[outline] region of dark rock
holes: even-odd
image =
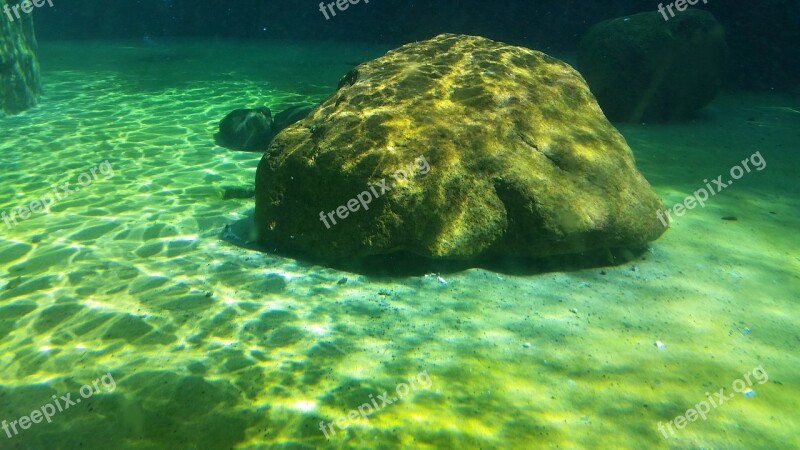
[[[7,20],[5,13],[0,12],[3,17],[0,21],[0,114],[16,114],[32,107],[37,103],[41,89],[39,64],[36,51],[37,45],[32,18],[31,14],[23,14],[20,18],[13,21]]]
[[[274,117],[273,128],[274,135],[276,135],[281,131],[291,125],[303,119],[307,116],[314,110],[314,106],[306,105],[294,105],[279,113]]]
[[[633,154],[618,131],[606,119],[581,76],[567,64],[542,53],[477,37],[446,34],[430,40],[403,46],[378,59],[359,65],[357,76],[352,76],[298,126],[289,127],[276,136],[257,169],[255,222],[258,240],[263,244],[322,259],[333,260],[403,252],[436,259],[471,260],[487,256],[538,257],[643,245],[665,232],[655,213],[664,205],[636,169]],[[383,181],[391,189],[371,196],[369,185]],[[319,214],[334,211],[335,219],[325,225]],[[355,200],[357,196],[372,197],[368,205]]]
[[[253,109],[237,109],[228,114],[219,124],[219,132],[214,136],[218,145],[234,150],[253,151],[265,151],[274,137],[271,111],[266,106]]]
[[[578,67],[607,117],[612,120],[635,122],[644,120],[665,121],[685,118],[711,101],[718,91],[727,52],[723,28],[710,13],[695,8],[679,13],[668,21],[657,11],[642,13],[601,22],[590,29],[580,43],[578,53]]]
[[[255,195],[255,190],[253,187],[249,186],[242,187],[238,186],[223,186],[223,199],[244,199],[253,198]]]

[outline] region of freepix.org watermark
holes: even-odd
[[[368,417],[382,408],[400,400],[409,394],[412,389],[416,389],[418,384],[424,389],[428,388],[432,385],[432,381],[426,370],[417,374],[416,378],[409,378],[408,383],[401,383],[396,386],[395,391],[398,396],[390,398],[387,390],[381,395],[377,395],[382,405],[378,405],[378,401],[370,394],[370,402],[363,404],[356,409],[350,410],[346,416],[341,416],[326,425],[324,421],[320,421],[320,429],[328,440],[337,433],[333,426],[335,424],[341,430],[345,430],[348,425],[347,421],[353,422],[360,419],[365,421],[369,421]]]
[[[336,12],[333,7],[335,6],[341,12],[342,12],[348,9],[350,5],[354,5],[358,4],[362,0],[337,0],[337,1],[328,3],[327,6],[323,1],[319,5],[319,9],[322,13],[326,20],[330,20],[331,16],[336,17]],[[369,3],[369,0],[364,0],[365,5]],[[330,15],[329,17],[328,11],[330,11]]]
[[[736,165],[731,168],[729,173],[732,180],[722,181],[723,176],[720,175],[710,183],[705,178],[703,181],[708,189],[704,187],[694,191],[693,195],[687,196],[683,202],[675,204],[672,208],[665,210],[666,219],[660,210],[656,210],[656,215],[665,228],[672,219],[670,212],[682,217],[686,210],[694,209],[698,203],[701,207],[705,207],[705,201],[709,199],[709,192],[712,197],[732,184],[733,180],[737,180],[743,177],[745,173],[750,173],[751,169],[749,164],[753,164],[757,171],[761,171],[766,167],[766,163],[759,150],[745,159],[741,161],[741,165]]]
[[[701,0],[678,0],[667,4],[666,9],[664,8],[663,3],[659,3],[658,10],[663,16],[665,21],[668,21],[670,17],[675,17],[676,13],[672,11],[673,6],[678,12],[682,12],[687,10],[688,6],[693,6],[698,4]],[[704,5],[709,2],[706,0],[702,0]],[[665,12],[669,11],[670,16],[669,18]]]
[[[101,392],[99,384],[101,383],[107,392],[113,392],[116,388],[116,384],[110,372],[93,381],[92,385],[87,384],[82,386],[79,391],[80,397],[73,400],[70,393],[59,397],[53,395],[54,402],[48,403],[30,413],[10,422],[4,420],[0,423],[0,427],[9,439],[17,435],[22,431],[29,429],[34,424],[41,423],[43,419],[50,424],[53,416],[70,408],[80,403],[82,399],[87,399]]]
[[[348,217],[351,212],[355,214],[361,207],[365,210],[369,209],[368,205],[374,199],[376,199],[393,188],[386,185],[386,177],[374,184],[368,183],[369,189],[362,192],[353,198],[346,202],[346,206],[342,205],[327,213],[320,211],[320,219],[327,229],[331,229],[331,224],[327,223],[329,218],[334,226],[337,224],[334,214],[342,220]],[[408,171],[404,169],[400,169],[394,172],[391,176],[397,182],[404,180],[408,180],[418,172],[421,175],[425,175],[430,171],[430,167],[424,156],[420,156],[412,163],[408,167]],[[380,193],[376,192],[376,187],[380,188]]]
[[[53,6],[52,0],[25,0],[18,4],[11,7],[7,4],[4,5],[3,10],[8,17],[10,22],[14,22],[14,18],[11,13],[13,11],[17,19],[21,19],[20,12],[20,8],[24,14],[30,14],[33,10],[34,6],[38,8],[42,7],[46,2],[50,7],[54,7]]]
[[[717,408],[726,401],[734,398],[734,394],[725,395],[725,388],[721,388],[719,391],[714,393],[714,398],[707,392],[708,401],[701,401],[692,408],[688,409],[685,413],[674,418],[673,420],[666,423],[666,429],[661,421],[658,424],[658,429],[663,434],[664,438],[668,438],[667,429],[673,436],[676,434],[672,427],[674,425],[677,429],[682,429],[690,422],[695,422],[699,416],[706,421],[706,414],[710,412],[712,408]],[[747,397],[752,397],[756,393],[750,388],[753,384],[752,376],[761,384],[768,382],[768,375],[762,366],[758,366],[749,373],[742,374],[744,379],[737,379],[732,384],[732,389],[736,392],[740,393]]]
[[[70,188],[70,182],[65,182],[60,186],[53,186],[53,191],[46,194],[35,200],[31,201],[28,205],[8,211],[4,211],[0,214],[6,226],[10,228],[18,224],[18,220],[25,220],[31,218],[33,214],[46,214],[55,203],[64,199],[76,192],[82,187],[89,187],[95,180],[99,180],[98,171],[107,179],[114,177],[114,171],[108,159],[97,166],[91,168],[78,176],[77,180],[80,187]]]

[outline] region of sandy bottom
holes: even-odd
[[[0,212],[8,212],[59,191],[50,211],[0,225],[0,419],[10,423],[0,434],[1,449],[456,448],[640,448],[709,449],[800,448],[800,350],[800,236],[800,147],[800,103],[797,96],[721,95],[696,121],[674,126],[626,125],[620,128],[635,152],[639,167],[669,207],[722,174],[758,150],[766,162],[683,216],[642,257],[621,266],[565,273],[513,274],[478,268],[433,276],[375,278],[240,248],[221,238],[223,228],[252,214],[252,199],[223,199],[226,188],[251,186],[260,154],[228,151],[212,143],[218,120],[233,108],[266,104],[278,111],[287,103],[322,100],[352,64],[381,55],[386,49],[352,44],[199,42],[155,46],[116,43],[42,44],[45,94],[39,107],[22,115],[0,119]],[[666,424],[697,404],[709,412],[689,423]]]

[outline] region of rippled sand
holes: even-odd
[[[640,169],[669,207],[758,150],[768,167],[749,174],[683,217],[641,258],[617,267],[562,273],[506,273],[477,268],[431,276],[376,277],[343,272],[237,246],[221,237],[225,225],[245,222],[254,208],[252,199],[223,199],[226,188],[252,186],[259,154],[228,151],[212,143],[218,120],[233,108],[266,104],[278,111],[288,103],[321,101],[353,64],[380,55],[386,48],[310,43],[190,42],[146,47],[135,43],[83,43],[41,44],[45,94],[39,107],[20,116],[0,119],[0,212],[26,206],[68,180],[73,189],[82,173],[97,173],[88,185],[55,202],[48,214],[37,214],[10,227],[0,224],[0,420],[11,422],[68,393],[82,401],[51,417],[52,423],[36,423],[10,438],[0,429],[0,449],[313,448],[711,448],[742,449],[799,447],[800,361],[798,172],[800,133],[797,99],[763,95],[721,96],[697,122],[673,126],[639,125],[620,127],[635,152]],[[733,394],[731,384],[761,365],[770,379],[753,387],[755,397],[738,394],[666,440],[657,428],[720,389]],[[368,421],[354,420],[327,439],[319,427],[386,393],[392,404],[379,405]],[[81,399],[80,387],[111,373],[115,388],[100,382],[95,394]],[[417,380],[400,398],[397,386]],[[99,171],[106,160],[114,172]],[[431,384],[418,382],[423,371]]]

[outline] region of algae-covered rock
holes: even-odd
[[[0,114],[16,114],[32,107],[37,103],[41,89],[39,65],[37,55],[37,43],[34,32],[33,22],[30,14],[21,14],[19,18],[14,17],[13,21],[9,20],[5,13],[0,12],[2,16],[0,20]],[[0,11],[6,6],[17,6],[9,0],[0,0]]]
[[[633,155],[622,136],[606,119],[580,75],[569,65],[542,53],[477,37],[446,34],[427,41],[405,45],[376,60],[359,65],[343,78],[338,89],[307,117],[280,132],[259,164],[256,179],[256,226],[261,243],[326,259],[386,254],[402,251],[427,257],[463,260],[496,255],[538,257],[607,248],[637,246],[657,238],[664,230],[655,213],[662,203],[635,168]]]
[[[593,26],[582,39],[578,53],[578,68],[586,80],[606,115],[612,120],[636,122],[642,120],[668,121],[685,118],[711,101],[718,91],[727,51],[723,28],[709,12],[690,8],[667,20],[657,11],[642,13],[601,22]]]

